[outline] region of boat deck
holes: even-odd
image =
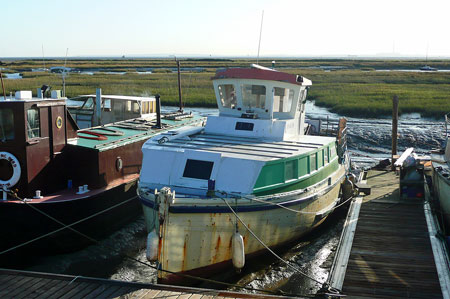
[[[200,134],[192,136],[190,140],[182,139],[177,139],[166,142],[160,145],[156,144],[153,146],[160,146],[177,150],[181,149],[188,150],[197,150],[220,153],[224,156],[263,161],[267,161],[305,154],[318,149],[323,146],[335,141],[336,138],[312,136],[302,136],[300,141],[269,141],[253,138],[233,136],[206,134]]]
[[[14,270],[4,269],[0,269],[0,298],[119,298],[186,298],[195,299],[218,298],[287,298],[279,296],[249,294],[216,290],[173,286],[120,281],[76,276]]]
[[[400,199],[399,190],[399,178],[392,172],[371,170],[368,175],[368,183],[372,188],[371,195],[358,198],[352,203],[333,267],[330,274],[330,283],[345,295],[368,298],[377,297],[402,298],[406,297],[423,298],[440,298],[448,296],[447,289],[450,285],[442,278],[449,274],[439,272],[441,260],[436,256],[436,249],[433,243],[436,233],[429,231],[430,219],[429,206],[421,200]]]

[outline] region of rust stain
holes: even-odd
[[[186,270],[185,269],[185,263],[187,255],[187,238],[185,238],[184,243],[183,250],[182,265],[182,271]]]
[[[212,263],[216,263],[219,257],[221,241],[221,239],[220,234],[219,236],[216,243],[215,249],[215,253],[212,260]]]

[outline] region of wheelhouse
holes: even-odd
[[[129,119],[140,118],[148,120],[154,118],[156,115],[156,99],[153,97],[138,97],[128,96],[106,95],[101,95],[101,118],[99,124],[95,123],[96,118],[95,114],[96,110],[96,95],[84,95],[73,98],[67,100],[68,110],[72,114],[78,125],[81,129],[91,127],[95,125],[106,124]]]

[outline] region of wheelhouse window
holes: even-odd
[[[294,97],[294,90],[286,88],[274,87],[273,107],[273,111],[276,112],[290,112],[291,110]]]
[[[229,84],[218,85],[220,100],[222,107],[235,109],[237,104],[236,96],[236,92],[234,86],[235,85]]]
[[[189,159],[187,159],[185,167],[183,174],[183,177],[190,178],[206,180],[209,180],[212,172],[214,162],[208,161]]]
[[[39,113],[39,109],[37,108],[31,108],[27,110],[27,135],[29,139],[34,138],[40,137],[40,128]]]
[[[148,114],[153,112],[153,107],[152,102],[148,101],[143,101],[142,104],[142,113],[144,114]]]
[[[0,141],[3,142],[11,140],[14,140],[15,135],[14,126],[14,115],[12,109],[0,109]]]
[[[104,111],[111,111],[111,99],[103,99],[102,102],[102,107]]]
[[[132,112],[134,114],[139,114],[140,112],[140,107],[138,102],[136,101],[126,101],[126,111],[128,112]]]
[[[244,108],[248,109],[255,108],[265,109],[266,91],[266,87],[262,85],[248,85],[244,84],[243,86],[242,84],[242,101]]]

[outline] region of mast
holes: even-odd
[[[183,112],[182,94],[181,89],[181,81],[180,66],[180,62],[175,56],[175,60],[177,64],[178,83],[179,103],[179,112]]]

